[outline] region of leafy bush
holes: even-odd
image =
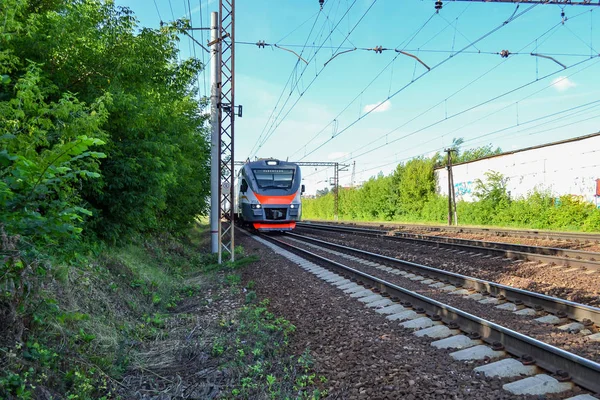
[[[507,192],[507,179],[498,172],[491,171],[486,174],[486,179],[476,181],[474,195],[479,200],[472,202],[458,201],[457,206],[459,224],[505,226],[525,228],[600,231],[600,210],[590,203],[568,196],[556,198],[546,191],[534,190],[525,197],[512,199]],[[350,220],[392,220],[399,221],[444,223],[447,219],[448,206],[447,198],[435,194],[435,184],[432,161],[433,159],[417,159],[404,165],[399,165],[394,173],[386,177],[380,174],[377,178],[370,179],[363,187],[340,190],[339,205],[340,218]],[[309,219],[333,219],[333,192],[315,199],[303,199],[303,217]]]

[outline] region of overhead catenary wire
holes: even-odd
[[[208,89],[206,75],[206,69],[205,53],[201,51],[202,57],[202,62],[203,66],[202,70],[204,89],[205,96],[208,96]],[[201,0],[198,0],[199,16],[200,24],[200,28],[202,28],[206,25],[204,25],[202,8]],[[200,29],[200,34],[201,42],[205,44],[204,35],[204,29]]]
[[[388,69],[399,56],[401,54],[397,54],[369,83],[362,91],[355,96],[353,100],[349,102],[347,106],[340,112],[336,116],[333,120],[314,135],[304,146],[300,146],[290,157],[293,157],[297,154],[309,144],[313,141],[333,123],[337,123],[337,119],[359,98],[360,98],[365,91]],[[405,46],[409,45],[417,36],[427,25],[432,19],[436,15],[434,12],[417,30],[402,42],[400,44],[398,47]]]
[[[433,152],[440,152],[448,146],[443,146],[438,148],[415,155],[413,155],[403,158],[397,158],[393,161],[388,162],[381,164],[375,166],[367,169],[362,169],[359,173],[363,174],[366,172],[374,171],[389,166],[395,164],[399,164],[406,161],[419,157],[427,156]],[[533,133],[527,136],[551,131],[571,126],[590,120],[600,118],[600,114],[596,114],[596,115],[580,120],[573,122],[544,129]],[[348,175],[344,175],[339,178],[341,180],[350,176]],[[303,177],[308,178],[313,174]]]
[[[261,40],[255,42],[243,41],[235,41],[235,44],[255,46],[261,48],[266,46],[267,47],[276,46],[290,48],[302,47],[311,48],[316,48],[321,47],[316,45],[312,46],[310,45],[304,46],[300,44],[282,43],[274,42],[272,43]],[[407,52],[438,53],[447,53],[451,54],[455,52],[454,50],[440,49],[409,48],[403,50]],[[566,53],[546,52],[543,54],[550,56],[579,57],[589,57],[590,53]],[[471,51],[467,50],[462,52],[462,54],[500,55],[501,55],[501,51],[495,50],[479,50]],[[374,51],[374,47],[363,46],[351,47],[342,47],[338,50],[351,51],[355,50],[362,51],[366,51],[370,52]],[[510,56],[531,56],[531,52],[511,52]],[[397,51],[393,48],[384,47],[380,50],[384,52],[389,51]],[[323,46],[322,49],[338,49],[338,46]]]
[[[527,134],[529,136],[542,132],[546,132],[552,130],[562,127],[576,124],[595,118],[600,117],[600,113],[598,113],[598,109],[600,106],[599,101],[594,101],[552,114],[552,116],[556,116],[556,118],[546,121],[511,132],[503,137],[505,139],[515,134],[527,131],[558,122],[567,120],[576,117],[580,117],[591,112],[594,113],[594,116],[577,121],[569,123],[569,125],[554,125],[550,128],[545,128],[536,132]],[[524,123],[519,124],[515,124],[509,127],[497,131],[491,132],[468,139],[463,142],[463,144],[475,145],[487,142],[489,137],[518,127],[523,127]],[[575,111],[567,115],[560,115],[568,111]],[[588,108],[579,109],[586,106]],[[549,116],[545,116],[544,119]],[[543,119],[541,117],[537,119]],[[479,140],[485,138],[485,140]]]
[[[539,81],[554,75],[564,70],[559,70],[548,74],[542,78],[534,80],[507,91],[475,105],[462,110],[446,118],[440,119],[413,131],[403,136],[390,141],[385,144],[363,152],[357,155],[354,155],[340,162],[347,162],[370,153],[390,144],[395,143],[401,140],[430,128],[448,120],[458,116],[482,106],[490,103],[509,94],[513,93],[538,82]],[[435,137],[432,141],[438,139],[443,136],[448,135],[467,126],[467,125],[486,118],[495,113],[501,111],[498,110],[483,117],[464,125],[459,128]],[[598,57],[594,57],[579,62],[567,67],[569,69],[587,62]],[[519,102],[523,101],[525,98],[530,97],[554,85],[550,84],[536,92],[518,101]],[[503,109],[514,106],[516,102],[508,105],[502,108]],[[598,62],[598,59],[595,63],[587,67],[588,68]]]
[[[486,119],[499,112],[507,109],[535,95],[556,85],[557,81],[554,81],[538,90],[520,99],[486,115],[475,120],[469,122],[444,134],[445,135],[449,135],[477,122]],[[517,88],[516,90],[512,90],[511,93],[515,91],[531,85],[556,74],[565,70],[557,70],[557,71],[550,73],[543,77],[530,82]],[[567,79],[599,63],[600,60],[596,60],[595,62],[578,71],[564,77],[559,78],[558,83],[563,80]],[[569,69],[598,58],[600,56],[596,56],[569,66],[565,69]]]
[[[287,111],[285,115],[280,119],[279,118],[285,107],[285,103],[281,109],[277,117],[273,122],[269,130],[268,134],[259,146],[259,150],[273,134],[285,119],[298,103],[303,95],[313,84],[326,66],[325,64],[320,70],[315,73],[315,76],[308,85],[303,91],[292,105]],[[373,0],[371,4],[368,9],[364,12],[362,16],[346,36],[342,42],[334,52],[337,52],[347,39],[352,32],[358,25],[363,19],[376,2],[378,0]],[[333,32],[337,26],[337,24],[329,33],[328,37],[330,37]],[[320,48],[315,51],[314,57],[310,60],[314,59],[317,53],[322,48]],[[297,84],[304,73],[304,70],[297,82]],[[352,7],[356,2],[356,0],[352,3]],[[290,97],[288,95],[288,99],[286,100],[286,104]],[[343,18],[343,16],[338,23],[339,24]],[[277,124],[275,123],[278,119],[279,121]],[[328,39],[326,38],[323,43]]]
[[[322,7],[319,11],[303,47],[296,63],[293,68],[287,81],[283,88],[277,101],[258,138],[250,152],[248,158],[252,158],[259,150],[264,143],[263,139],[265,135],[268,135],[273,125],[281,113],[281,111],[274,117],[274,115],[278,108],[281,100],[286,90],[287,86],[292,80],[296,80],[296,85],[290,84],[290,88],[288,96],[281,107],[281,110],[285,108],[299,81],[305,72],[307,68],[306,66],[302,71],[300,77],[297,77],[297,69],[299,62],[302,58],[302,55],[307,48],[308,41],[311,37],[322,10]],[[321,48],[317,48],[307,64],[308,65],[316,55]],[[322,26],[318,35],[320,38],[327,22],[325,21]],[[356,0],[347,8],[346,15],[352,7],[356,4]],[[326,38],[321,46],[323,46],[327,38]],[[311,48],[316,48],[315,46],[311,46]]]
[[[193,53],[194,59],[198,60],[197,56],[196,49],[196,40],[194,36],[194,30],[192,30],[192,43]],[[188,13],[189,15],[190,26],[193,26],[192,14],[191,3],[190,5],[190,0],[187,0]],[[198,89],[198,95],[201,96],[201,91],[200,80],[198,76],[196,76],[197,85]],[[205,97],[206,95],[206,86],[205,88]]]
[[[527,121],[515,124],[509,127],[502,128],[473,138],[468,139],[463,143],[469,143],[473,140],[475,140],[495,134],[517,127],[522,127],[530,123],[539,121],[550,117],[559,115],[563,113],[574,111],[586,106],[595,105],[589,109],[591,109],[599,105],[600,100],[597,100],[556,112],[550,113],[542,117],[537,117]],[[388,163],[384,163],[371,169],[375,169],[387,166],[396,162],[400,162],[408,160],[412,158],[429,154],[433,151],[438,151],[447,146],[442,146],[442,147],[414,156],[410,156],[406,158]],[[418,147],[438,140],[442,136],[449,134],[445,132],[443,135],[439,135],[424,142],[419,143],[419,145],[404,150],[403,153],[407,152]],[[503,109],[513,106],[516,103],[521,102],[526,98],[534,95],[553,86],[554,85],[550,84],[528,96],[506,106]],[[339,162],[346,163],[352,160],[354,160],[376,149],[371,150],[351,157],[345,160]],[[586,69],[600,62],[600,60],[596,60],[596,62],[586,67]],[[428,126],[429,127],[443,121],[439,120]],[[488,118],[492,114],[488,114],[482,118]],[[599,57],[595,57],[584,61],[586,62]],[[398,139],[390,142],[390,144],[398,140]],[[575,72],[578,73],[584,71],[582,70]],[[565,125],[566,127],[573,124]],[[511,92],[515,92],[514,88]],[[476,106],[483,105],[481,103]],[[419,132],[425,128],[421,128]],[[588,109],[583,111],[589,111]],[[577,64],[583,63],[581,62]],[[572,66],[568,68],[574,67]],[[499,110],[495,112],[501,111]],[[556,128],[552,128],[551,130]]]
[[[305,67],[300,76],[296,81],[296,85],[293,86],[288,97],[281,108],[278,114],[272,122],[267,134],[262,140],[256,149],[251,152],[250,158],[254,156],[279,127],[281,123],[293,109],[299,101],[303,94],[311,87],[318,77],[320,73],[325,67],[323,67],[316,73],[314,78],[310,82],[304,89],[298,98],[287,111],[285,115],[279,120],[279,117],[285,108],[285,106],[289,100],[293,91],[297,86],[301,78],[304,74],[307,68]],[[329,33],[319,48],[318,47],[309,61],[310,64],[317,54],[339,24],[357,2],[357,0],[354,0],[353,2],[340,19],[334,28]],[[338,50],[345,43],[352,32],[364,18],[377,1],[378,0],[373,0],[371,4],[359,19],[352,29],[340,44]],[[277,123],[278,119],[279,123]]]
[[[419,129],[394,140],[391,142],[387,141],[388,136],[436,108],[443,103],[457,95],[499,67],[507,61],[507,59],[503,59],[502,61],[466,84],[439,102],[433,105],[424,111],[384,134],[373,140],[367,146],[383,139],[386,138],[386,143],[360,154],[363,155],[368,154],[383,147],[388,144],[393,143],[411,136],[424,130],[425,129]],[[544,32],[535,39],[531,41],[521,48],[518,52],[520,52],[533,44],[541,38],[547,35],[551,36],[556,32],[556,28],[561,27],[561,22],[558,22]],[[433,124],[426,127],[429,128],[443,122],[448,119],[462,114],[475,108],[479,107],[497,99],[496,97],[495,97],[477,105],[473,108],[469,108],[463,112],[449,117],[446,113],[444,120],[442,119]],[[540,78],[536,75],[536,79],[529,84],[534,84],[537,80],[546,78]],[[571,18],[574,19],[584,14],[583,12]],[[514,91],[505,92],[501,97],[511,93]],[[523,54],[531,55],[528,52]],[[557,71],[552,74],[558,73],[560,71]],[[365,144],[361,147],[364,148]]]
[[[592,58],[596,58],[598,54],[579,54],[559,53],[544,53],[547,55],[551,55],[549,54],[568,56],[574,55],[584,57],[589,57],[588,59],[576,64],[581,64],[581,63],[590,61]],[[584,120],[579,120],[573,123],[573,124],[592,119],[596,118],[600,116],[591,116],[593,117],[582,119]],[[531,82],[531,84],[532,84],[540,80],[545,78],[549,75],[547,75],[543,77]],[[544,41],[546,40],[557,32],[555,29]],[[349,160],[355,159],[361,155],[357,156],[354,156],[349,158]],[[392,164],[398,162],[398,160],[385,164],[386,165]],[[555,74],[562,71],[560,71],[560,70],[550,74],[551,75]],[[381,168],[380,167],[385,165],[381,165],[379,166],[371,169]],[[531,55],[529,54],[531,53],[527,52],[525,53],[521,53],[524,54]],[[580,112],[588,112],[587,110],[583,110]],[[550,122],[546,122],[538,125],[542,125]],[[536,127],[529,127],[531,128],[526,128],[528,129],[532,129]],[[572,125],[572,124],[568,124],[566,125],[562,125],[565,126]],[[501,129],[506,131],[506,128]],[[569,67],[573,67],[576,65],[573,65]],[[547,86],[551,88],[552,85]],[[578,106],[574,108],[577,108],[582,106]],[[513,54],[517,54],[515,53],[511,53],[511,55]],[[524,123],[519,124],[522,126],[523,124]],[[556,128],[552,128],[553,131]],[[422,155],[426,154],[428,153],[422,153],[424,154]],[[348,162],[346,161],[341,161],[344,162]],[[442,122],[444,121],[440,121],[438,122]],[[411,158],[410,156],[408,159]],[[590,25],[592,25],[591,22]],[[590,29],[591,31],[591,26]],[[518,126],[520,125],[515,125]]]
[[[160,13],[156,0],[153,0],[154,2],[155,7],[158,15],[159,16],[159,20],[162,26],[162,24],[163,20]]]
[[[329,139],[312,150],[300,159],[301,160],[310,155],[331,141],[345,132],[350,128],[367,116],[379,108],[384,103],[397,95],[429,73],[443,65],[455,56],[477,43],[486,38],[528,12],[536,6],[535,4],[518,14],[514,14],[508,19],[501,24],[461,49],[454,54],[438,63],[429,70],[420,75],[408,83],[367,112],[356,119],[343,129],[334,137]]]
[[[334,119],[336,119],[350,107],[358,97],[362,95],[389,66],[393,64],[400,54],[397,54],[391,62],[387,64],[375,78],[352,100],[350,102]],[[427,25],[431,20],[435,16],[440,14],[434,12],[416,32],[410,37],[406,39],[396,48],[404,46],[404,50],[408,46]],[[300,147],[292,156],[292,157],[296,154],[303,149],[305,150],[305,157],[306,155],[306,150],[307,146],[319,136],[327,127],[327,126],[313,136],[305,145]],[[443,29],[438,32],[424,43],[424,45],[428,43],[435,37],[439,35],[447,29],[451,25],[447,24]],[[388,100],[391,95],[391,87],[388,93]],[[459,15],[460,16],[466,11],[466,7]],[[416,62],[415,67],[416,69]],[[414,81],[414,75],[413,78]]]
[[[285,85],[284,86],[274,107],[265,124],[257,140],[251,150],[247,158],[252,158],[256,148],[260,143],[265,133],[271,119],[275,113],[284,94],[288,84],[291,80],[293,76],[295,70],[298,65],[299,61],[298,59],[290,74]],[[321,10],[319,10],[307,37],[305,42],[305,46],[307,45],[321,13]],[[303,48],[299,55],[303,54],[305,49]]]

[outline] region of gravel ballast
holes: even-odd
[[[451,294],[441,289],[436,289],[429,286],[398,275],[333,254],[329,251],[321,250],[314,246],[307,245],[298,240],[293,240],[283,237],[281,239],[291,244],[305,249],[335,261],[415,292],[434,299],[513,330],[532,337],[581,356],[599,362],[600,360],[600,342],[591,341],[583,335],[576,333],[571,333],[559,330],[557,326],[538,323],[533,319],[547,314],[542,312],[535,316],[526,316],[516,315],[509,311],[496,308],[494,304],[482,304],[477,301],[465,298],[459,295]]]
[[[454,361],[448,356],[449,350],[437,350],[430,345],[431,340],[417,337],[409,330],[400,328],[398,323],[388,320],[336,288],[315,277],[287,259],[274,253],[250,237],[240,234],[236,240],[250,254],[257,254],[261,260],[244,270],[244,281],[254,280],[258,298],[270,298],[273,312],[290,320],[297,327],[291,345],[298,354],[308,348],[315,359],[317,370],[330,379],[324,385],[332,399],[498,399],[540,398],[512,395],[502,389],[502,385],[511,380],[486,378],[473,372],[473,368],[486,362]],[[571,393],[546,396],[546,398],[566,398],[576,393]]]
[[[574,269],[567,267],[553,266],[536,262],[516,261],[511,261],[507,259],[488,258],[481,255],[461,254],[425,245],[417,246],[412,244],[350,234],[320,231],[300,228],[295,231],[301,234],[368,251],[457,273],[507,285],[597,307],[600,307],[600,272]]]

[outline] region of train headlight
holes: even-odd
[[[298,204],[291,204],[290,207],[290,209],[297,209],[301,206]]]
[[[261,208],[261,204],[251,204],[251,208],[254,209],[259,209]]]

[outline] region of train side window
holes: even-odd
[[[242,180],[241,186],[240,188],[240,192],[244,193],[248,190],[248,186],[247,182],[243,179]]]

